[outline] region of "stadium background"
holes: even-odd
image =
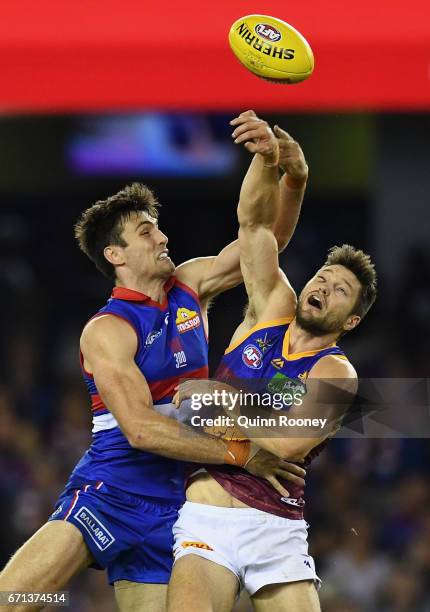
[[[0,55],[3,73],[0,95],[0,280],[2,286],[0,344],[0,564],[44,522],[69,473],[89,441],[89,406],[78,368],[77,351],[80,328],[109,295],[110,287],[74,245],[72,227],[81,209],[135,179],[149,183],[163,204],[160,223],[176,263],[198,255],[214,254],[236,235],[235,209],[240,185],[250,157],[231,143],[228,120],[247,107],[287,129],[301,143],[310,167],[310,179],[299,227],[281,262],[298,289],[313,272],[331,245],[347,241],[372,253],[380,275],[380,298],[362,326],[341,343],[362,377],[427,377],[429,369],[428,341],[430,329],[430,266],[428,194],[430,190],[428,138],[430,123],[430,8],[417,1],[406,19],[401,9],[386,2],[347,7],[336,1],[318,11],[315,1],[286,13],[280,2],[248,3],[245,9],[221,1],[207,11],[190,1],[184,14],[172,6],[167,20],[152,3],[143,8],[130,1],[117,13],[113,2],[74,7],[68,16],[50,1],[43,16],[35,2],[28,2],[25,20],[14,6],[5,7],[0,26]],[[311,549],[324,584],[321,594],[324,612],[422,612],[430,609],[430,513],[429,444],[423,439],[340,440],[333,442],[314,465],[307,489]],[[308,82],[290,89],[261,82],[241,68],[227,48],[226,30],[241,13],[262,12],[283,17],[307,34],[316,55],[316,73]],[[240,288],[218,298],[211,312],[211,367],[215,366],[243,309],[244,293]],[[113,594],[101,572],[88,571],[72,583],[72,611],[115,610]]]

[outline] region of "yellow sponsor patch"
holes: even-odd
[[[176,317],[176,323],[179,333],[184,333],[191,330],[199,327],[201,323],[199,314],[195,311],[182,307],[178,309]]]
[[[182,542],[181,546],[184,548],[193,547],[206,550],[212,551],[215,550],[208,545],[204,543],[200,542],[188,541],[184,541],[186,542]]]

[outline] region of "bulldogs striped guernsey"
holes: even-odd
[[[177,411],[171,403],[175,388],[183,378],[206,378],[208,374],[208,347],[198,297],[189,287],[171,277],[165,286],[166,296],[164,303],[160,304],[139,292],[116,286],[107,304],[94,316],[111,315],[122,318],[132,326],[138,338],[138,347],[135,357],[135,362],[148,382],[155,410],[168,416],[176,417]],[[93,421],[93,444],[74,469],[69,484],[98,480],[134,494],[166,499],[172,503],[181,503],[184,498],[184,463],[132,448],[99,394],[93,376],[84,370],[82,365],[83,376],[91,398]]]

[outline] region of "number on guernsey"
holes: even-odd
[[[175,352],[174,355],[176,362],[176,368],[180,368],[186,366],[186,356],[184,351],[178,351],[180,352]]]

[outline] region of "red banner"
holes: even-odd
[[[4,3],[0,22],[0,107],[3,112],[61,112],[111,110],[139,110],[151,108],[225,110],[249,107],[269,111],[402,110],[428,110],[430,106],[430,1],[420,0],[406,4],[389,0],[362,0],[358,3],[333,0],[325,3],[315,0],[291,4],[275,0],[268,2],[235,2],[219,0],[211,4],[195,0],[184,3],[161,3],[132,0],[97,0],[69,3],[47,0],[42,3],[29,0],[23,3]],[[261,12],[281,18],[295,26],[309,41],[315,54],[315,72],[307,82],[291,86],[276,85],[257,78],[240,65],[229,49],[227,35],[231,23],[244,14]]]

